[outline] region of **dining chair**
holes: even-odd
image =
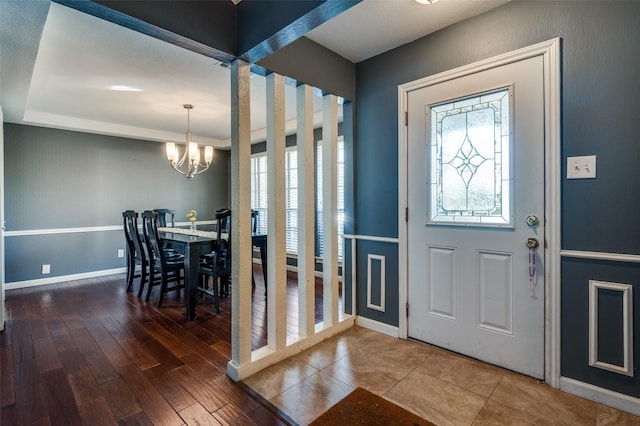
[[[169,209],[153,209],[157,214],[157,227],[175,227],[175,210]],[[175,249],[171,247],[170,243],[164,242],[162,244],[166,257],[176,257],[181,254]]]
[[[200,275],[197,290],[201,294],[208,295],[213,297],[216,313],[220,314],[219,298],[221,293],[228,296],[228,289],[231,272],[231,210],[227,209],[221,209],[216,212],[217,224],[215,250],[209,254],[202,257],[199,270]],[[208,284],[209,277],[212,277],[212,285],[210,289]]]
[[[139,295],[146,281],[148,270],[148,264],[146,252],[138,228],[138,213],[132,210],[127,210],[123,213],[124,229],[127,246],[127,269],[126,278],[127,284],[126,291],[129,292],[133,290],[133,281],[135,277],[140,277],[139,290]],[[135,276],[136,265],[140,265],[140,274]]]
[[[153,209],[158,214],[158,218],[157,222],[159,227],[168,227],[168,224],[170,224],[170,227],[175,227],[175,210],[171,209]],[[169,218],[169,221],[166,219]]]
[[[152,290],[154,286],[160,285],[160,293],[157,306],[161,307],[167,292],[172,291],[178,291],[185,287],[184,264],[184,256],[168,257],[162,247],[157,228],[157,213],[154,211],[146,211],[142,213],[143,229],[147,249],[149,254],[150,264],[149,273],[150,277],[145,300],[148,303]],[[169,287],[169,283],[175,283],[175,285]]]

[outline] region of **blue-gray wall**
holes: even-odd
[[[124,267],[124,258],[117,258],[117,249],[125,248],[122,226],[122,211],[129,209],[140,211],[157,208],[171,208],[176,210],[176,222],[186,222],[185,214],[192,209],[198,211],[198,220],[212,220],[216,209],[229,206],[229,152],[216,150],[214,160],[209,170],[189,181],[171,169],[165,156],[163,144],[154,142],[4,123],[5,169],[5,183],[6,243],[6,282],[8,283],[99,271]],[[67,228],[91,228],[117,226],[117,230],[65,232]],[[51,264],[51,275],[41,275],[42,264]],[[33,231],[28,236],[21,231]]]
[[[640,114],[640,1],[562,2],[514,1],[503,6],[358,64],[356,69],[357,97],[355,205],[357,234],[390,237],[398,237],[398,191],[397,88],[400,84],[557,37],[562,37],[562,176],[566,175],[565,156],[597,154],[597,180],[562,180],[562,249],[640,254],[640,224],[635,215],[639,206],[640,182],[639,175],[640,145],[637,120]],[[638,397],[640,393],[639,380],[588,366],[588,279],[634,284],[635,325],[637,325],[640,291],[640,265],[626,263],[566,259],[562,260],[562,375]],[[358,254],[358,264],[364,267],[367,253],[384,255],[389,263],[397,265],[397,244],[375,245],[368,243]],[[393,325],[398,325],[399,312],[388,302],[389,309],[383,314],[359,305],[359,314]],[[397,269],[389,268],[386,278],[387,300],[398,300]],[[614,318],[620,314],[613,303],[602,305],[601,316]],[[600,338],[619,349],[620,335],[602,332]],[[635,366],[640,363],[640,327],[635,326]],[[366,297],[366,286],[359,286],[358,301]],[[366,271],[359,268],[358,276],[365,280]]]

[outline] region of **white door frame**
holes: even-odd
[[[408,239],[406,215],[406,209],[408,205],[407,155],[408,149],[408,131],[405,119],[408,108],[408,92],[500,66],[537,56],[543,56],[544,90],[544,122],[545,199],[545,247],[545,381],[557,389],[560,385],[560,201],[561,165],[560,88],[561,77],[560,70],[560,38],[556,38],[471,64],[406,83],[398,86],[398,171],[399,193],[398,198],[399,215],[399,313],[399,337],[406,339],[408,334],[408,321],[405,313],[408,300]]]

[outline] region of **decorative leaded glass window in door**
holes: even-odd
[[[430,172],[429,192],[428,223],[443,223],[447,224],[509,226],[512,222],[511,172],[510,149],[510,89],[506,88],[430,106],[430,147],[428,151]]]

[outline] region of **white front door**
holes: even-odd
[[[538,378],[544,378],[544,203],[544,104],[543,57],[538,56],[441,82],[408,92],[407,191],[408,212],[407,231],[408,290],[408,336],[429,343]],[[541,244],[536,248],[527,247],[528,238]]]

